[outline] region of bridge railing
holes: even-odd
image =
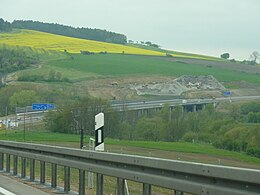
[[[0,141],[0,171],[11,172],[11,157],[13,165],[12,175],[18,175],[18,165],[21,164],[21,177],[25,179],[26,173],[26,167],[27,161],[29,161],[30,173],[29,180],[35,181],[35,161],[40,161],[40,183],[45,185],[46,163],[51,163],[51,187],[57,188],[57,165],[64,167],[64,192],[67,193],[70,191],[70,168],[75,168],[79,170],[79,195],[85,195],[85,173],[86,171],[95,173],[97,178],[96,191],[96,195],[104,195],[104,176],[111,176],[117,178],[117,195],[121,195],[125,194],[125,180],[129,180],[142,183],[143,187],[143,195],[152,195],[152,186],[157,186],[174,190],[176,194],[182,194],[185,192],[193,194],[228,194],[251,195],[260,193],[260,170],[220,166],[207,164],[186,162],[180,161],[130,155],[91,151],[61,147],[36,144],[14,142],[8,141]]]

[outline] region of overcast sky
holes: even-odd
[[[209,55],[218,56],[222,53],[229,52],[232,58],[239,59],[248,59],[250,55],[253,51],[260,51],[260,0],[0,0],[0,17],[10,22],[14,20],[31,20],[64,24],[76,27],[86,27],[104,29],[111,31],[125,34],[129,40],[140,41],[150,41],[159,45],[163,48],[179,51],[200,53]]]

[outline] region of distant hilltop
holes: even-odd
[[[127,39],[126,35],[99,29],[83,28],[77,28],[69,26],[59,24],[51,23],[45,23],[37,21],[27,20],[16,20],[11,23],[0,18],[0,32],[9,32],[13,29],[11,28],[27,29],[40,31],[54,34],[72,37],[90,40],[92,40],[111,43],[121,44],[125,44],[127,43]]]

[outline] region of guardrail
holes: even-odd
[[[85,195],[85,170],[96,174],[97,181],[96,190],[96,195],[103,195],[104,175],[115,177],[117,178],[117,195],[121,195],[125,194],[125,190],[124,186],[125,180],[131,180],[143,184],[143,195],[152,195],[152,185],[175,190],[175,194],[182,194],[185,192],[195,194],[210,194],[218,195],[223,194],[234,195],[246,195],[260,194],[260,170],[220,166],[199,163],[195,163],[138,156],[130,155],[91,151],[61,147],[36,144],[14,142],[8,141],[0,141],[0,170],[11,173],[11,157],[13,157],[13,168],[12,175],[18,175],[18,162],[20,159],[21,169],[21,177],[26,178],[26,163],[29,159],[30,169],[30,180],[35,181],[35,161],[40,161],[40,183],[45,185],[45,163],[51,163],[51,187],[57,188],[57,165],[64,166],[64,192],[67,193],[70,191],[70,168],[75,168],[79,170],[79,195]]]

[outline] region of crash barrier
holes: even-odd
[[[153,186],[157,186],[174,190],[175,194],[184,194],[184,192],[195,194],[212,194],[217,195],[222,194],[251,195],[260,193],[260,170],[230,167],[206,164],[163,159],[131,155],[92,151],[54,146],[36,144],[5,141],[0,141],[0,171],[9,172],[13,175],[17,175],[19,163],[20,174],[22,178],[26,178],[26,164],[28,164],[30,171],[29,180],[33,182],[35,179],[35,161],[40,161],[40,183],[45,185],[46,163],[51,163],[51,187],[57,188],[57,166],[62,166],[64,169],[64,193],[70,192],[70,169],[75,168],[79,170],[79,175],[78,179],[79,187],[78,194],[85,195],[86,192],[85,187],[85,172],[93,172],[96,176],[96,195],[104,195],[104,176],[111,176],[117,178],[117,195],[125,195],[125,181],[127,180],[142,183],[143,188],[142,195],[151,195]],[[14,164],[11,171],[11,162]]]

